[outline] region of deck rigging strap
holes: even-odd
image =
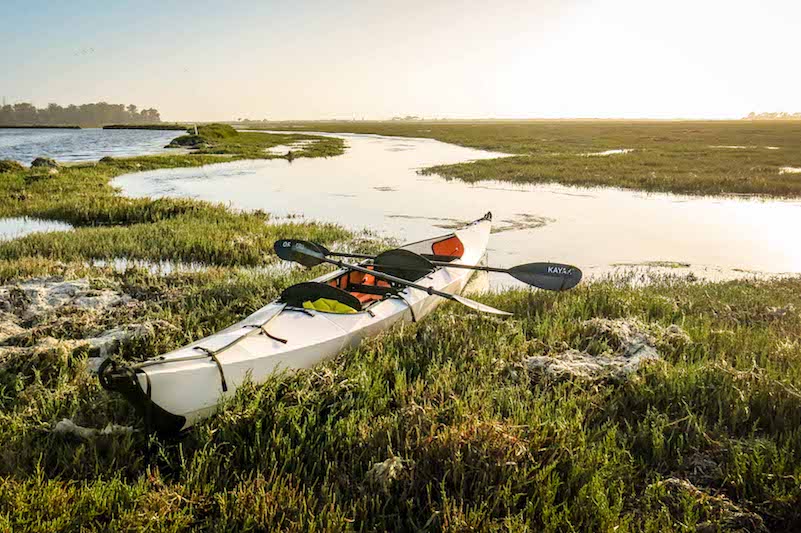
[[[312,317],[316,316],[312,312],[304,308],[300,307],[291,306],[287,306],[284,310],[290,311],[294,311],[303,313],[311,317]]]
[[[222,365],[217,356],[221,353],[231,348],[250,336],[255,333],[263,334],[275,341],[285,344],[289,341],[285,339],[279,338],[272,335],[266,330],[266,325],[278,316],[288,307],[284,306],[261,324],[252,324],[244,325],[243,328],[253,328],[252,330],[238,337],[229,343],[215,350],[211,350],[201,346],[197,346],[193,348],[204,351],[207,355],[213,359],[219,370],[221,378],[223,392],[227,392],[227,385]]]
[[[266,330],[265,325],[251,324],[243,327],[258,328],[264,335],[273,340],[279,342],[286,345],[288,341],[285,339],[277,337],[271,334]]]
[[[406,304],[411,314],[412,318],[412,322],[415,323],[418,321],[416,314],[411,303],[406,300],[400,293],[397,293],[390,295],[390,298],[395,297],[399,299],[404,303]]]
[[[253,328],[252,330],[238,337],[232,341],[216,350],[211,350],[202,346],[196,346],[192,348],[204,352],[203,354],[166,359],[163,356],[157,359],[153,359],[125,367],[134,372],[139,371],[143,373],[146,379],[148,391],[148,399],[150,396],[150,377],[143,369],[147,367],[162,364],[173,362],[181,362],[209,357],[213,360],[219,370],[223,392],[227,392],[228,389],[223,367],[218,357],[219,354],[229,349],[255,333],[263,334],[275,341],[285,344],[289,341],[270,334],[266,329],[266,325],[282,313],[287,307],[283,307],[260,324],[248,324],[243,326],[243,328]]]
[[[208,349],[201,346],[197,346],[192,349],[204,351],[215,363],[219,371],[221,379],[221,383],[223,392],[227,392],[228,389],[222,365],[217,356],[217,355],[221,350],[216,352]]]

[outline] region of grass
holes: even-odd
[[[341,140],[306,136],[238,133],[226,126],[217,130],[212,126],[201,126],[201,133],[207,141],[207,148],[191,154],[147,156],[62,167],[55,175],[36,169],[10,170],[0,181],[0,217],[31,217],[68,222],[77,228],[69,233],[35,234],[8,242],[0,242],[0,258],[9,259],[38,256],[67,261],[123,257],[154,261],[169,260],[223,265],[258,266],[275,259],[268,251],[276,238],[289,234],[331,242],[349,235],[343,229],[329,225],[284,223],[268,224],[269,216],[262,212],[248,213],[234,212],[224,206],[186,199],[134,199],[122,197],[110,184],[111,179],[124,173],[147,170],[194,166],[220,162],[219,153],[228,154],[226,161],[249,158],[279,158],[264,151],[268,147],[294,142],[298,137],[321,139],[307,149],[297,151],[293,157],[315,157],[335,155],[345,150]]]
[[[278,235],[333,243],[354,237],[336,226],[307,223],[269,225],[267,213],[238,213],[218,205],[192,200],[123,198],[109,185],[111,178],[126,172],[220,162],[211,152],[122,159],[60,168],[57,174],[18,168],[0,178],[0,216],[28,216],[66,221],[77,227],[72,232],[33,235],[0,244],[0,322],[0,531],[368,530],[698,531],[798,531],[801,518],[801,279],[699,283],[676,277],[661,277],[644,286],[621,278],[585,285],[564,294],[513,290],[479,299],[516,315],[503,321],[448,304],[419,324],[400,326],[308,371],[274,376],[265,384],[246,386],[217,414],[177,440],[146,435],[131,408],[118,395],[108,394],[85,368],[90,349],[79,342],[120,326],[144,325],[147,333],[119,344],[113,356],[129,361],[155,356],[226,327],[274,298],[285,287],[323,271],[252,269],[274,261],[269,244]],[[661,338],[656,344],[660,357],[626,378],[550,377],[529,367],[527,357],[556,356],[571,349],[598,356],[616,350],[616,339],[594,332],[585,321],[617,318],[656,332],[676,324],[689,337]],[[27,318],[14,330],[4,330],[5,319],[24,297],[19,281],[54,276],[60,279],[89,279],[94,290],[122,292],[131,299],[125,305],[96,310],[68,309]],[[89,260],[115,257],[203,262],[209,269],[165,275],[134,267],[122,272],[87,265]],[[288,141],[282,136],[221,132],[207,150],[230,150],[239,158]],[[51,431],[64,417],[84,426],[131,425],[140,431],[84,439]],[[359,249],[375,248],[376,242],[349,243]],[[322,145],[321,151],[342,149],[342,144]]]
[[[483,300],[516,313],[511,320],[496,320],[449,304],[420,324],[398,328],[309,371],[276,376],[263,386],[247,386],[227,408],[178,440],[162,440],[139,433],[82,440],[48,431],[62,417],[95,428],[109,423],[138,424],[118,397],[107,395],[83,368],[84,353],[40,354],[36,368],[6,361],[0,389],[0,527],[17,531],[157,529],[280,530],[488,530],[687,531],[749,522],[778,531],[794,531],[801,525],[800,389],[801,321],[794,310],[780,317],[772,308],[791,305],[801,310],[801,280],[698,284],[665,277],[649,287],[633,288],[610,280],[561,294],[514,290]],[[161,320],[171,325],[140,344],[120,349],[120,357],[134,359],[163,351],[220,328],[257,307],[304,273],[281,277],[224,269],[188,275],[154,276],[142,271],[102,274],[105,283],[119,283],[129,295],[150,295],[129,320]],[[659,348],[663,357],[626,380],[591,381],[546,378],[526,369],[525,358],[573,348],[599,354],[609,347],[603,339],[589,338],[581,321],[597,317],[636,319],[648,325],[680,324],[692,340]],[[47,273],[64,267],[45,260],[0,263],[0,273]],[[382,477],[375,463],[394,464],[393,475]]]
[[[189,134],[177,138],[172,141],[171,145],[175,147],[198,147],[197,154],[218,155],[225,155],[251,159],[268,158],[282,158],[290,160],[300,157],[329,157],[344,154],[345,144],[342,139],[298,134],[272,134],[257,132],[241,132],[228,125],[218,124],[197,126],[198,135],[194,135],[194,128],[190,128]],[[265,150],[274,146],[285,145],[308,140],[313,142],[281,155],[267,154]]]
[[[781,172],[782,167],[801,167],[801,121],[769,122],[735,121],[656,122],[638,121],[532,121],[337,122],[272,123],[264,128],[334,132],[348,132],[432,138],[465,146],[507,153],[511,157],[432,167],[423,171],[469,182],[500,180],[518,183],[559,183],[571,186],[607,186],[649,191],[705,195],[755,194],[779,197],[801,197],[801,175]],[[634,149],[631,153],[589,157],[581,154],[624,148]]]

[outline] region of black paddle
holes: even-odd
[[[302,241],[280,240],[275,242],[274,247],[277,254],[281,259],[297,262],[307,267],[316,266],[323,262],[329,263],[340,267],[372,275],[377,278],[414,288],[449,300],[455,301],[478,311],[507,316],[512,314],[472,300],[467,298],[428,287],[378,271],[328,258],[318,250],[308,246]]]
[[[480,271],[505,273],[524,283],[541,289],[553,291],[565,291],[574,287],[582,280],[582,271],[576,267],[557,263],[541,262],[532,263],[515,266],[507,269],[503,268],[472,265],[453,264],[448,262],[430,261],[432,265],[454,268],[468,269]],[[366,259],[375,259],[375,256],[364,254],[332,252],[320,244],[301,240],[283,240],[275,242],[275,249],[279,256],[278,249],[279,243],[290,243],[289,248],[296,243],[302,244],[306,248],[324,256],[333,256]],[[315,257],[301,254],[302,256],[290,260],[301,263],[309,268],[320,264],[324,261]]]

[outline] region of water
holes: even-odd
[[[168,151],[164,147],[174,138],[180,135],[181,131],[143,130],[64,129],[0,129],[0,159],[11,159],[27,165],[37,157],[49,157],[62,162],[96,161],[106,156],[121,157],[153,154]]]
[[[311,219],[335,222],[355,230],[365,230],[406,241],[428,237],[493,211],[495,229],[488,248],[490,264],[502,266],[545,260],[573,263],[589,274],[603,274],[634,266],[677,273],[692,272],[705,278],[718,279],[801,272],[800,202],[730,198],[709,198],[645,193],[605,188],[583,189],[552,185],[517,185],[501,182],[464,183],[416,173],[420,167],[501,156],[431,140],[348,134],[340,136],[349,144],[345,155],[332,158],[225,162],[198,168],[169,169],[125,175],[113,181],[127,196],[190,197],[224,203],[245,210],[261,209],[280,216],[300,214]]]
[[[264,150],[269,154],[282,156],[286,154],[290,151],[301,151],[306,148],[316,143],[316,141],[312,140],[300,140],[290,144],[286,144],[273,146]]]
[[[165,275],[176,273],[195,273],[207,271],[215,267],[205,263],[195,262],[184,262],[168,260],[154,261],[118,257],[109,259],[94,259],[87,262],[91,266],[111,269],[116,272],[124,272],[130,269],[143,269],[152,274]],[[295,263],[277,262],[273,264],[253,267],[240,267],[240,270],[257,274],[280,275],[288,274],[302,266]]]
[[[12,217],[8,218],[0,218],[0,241],[8,240],[18,238],[36,232],[65,231],[73,229],[71,225],[64,222],[38,219],[27,217]]]

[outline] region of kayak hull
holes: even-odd
[[[173,433],[187,428],[214,413],[221,402],[233,396],[239,387],[249,381],[259,383],[278,372],[309,368],[399,323],[420,320],[437,307],[444,299],[420,290],[408,288],[371,306],[367,311],[345,314],[290,308],[279,302],[272,302],[241,321],[215,334],[138,366],[134,371],[108,373],[101,369],[101,380],[106,388],[120,392],[137,408],[150,426],[159,433]],[[477,264],[485,254],[492,218],[488,216],[454,232],[464,246],[462,257],[452,262],[463,264]],[[441,267],[417,282],[445,292],[460,294],[474,272],[468,269]],[[435,239],[401,247],[421,254]],[[324,284],[345,272],[341,269],[313,280]],[[204,353],[215,354],[205,358]]]

